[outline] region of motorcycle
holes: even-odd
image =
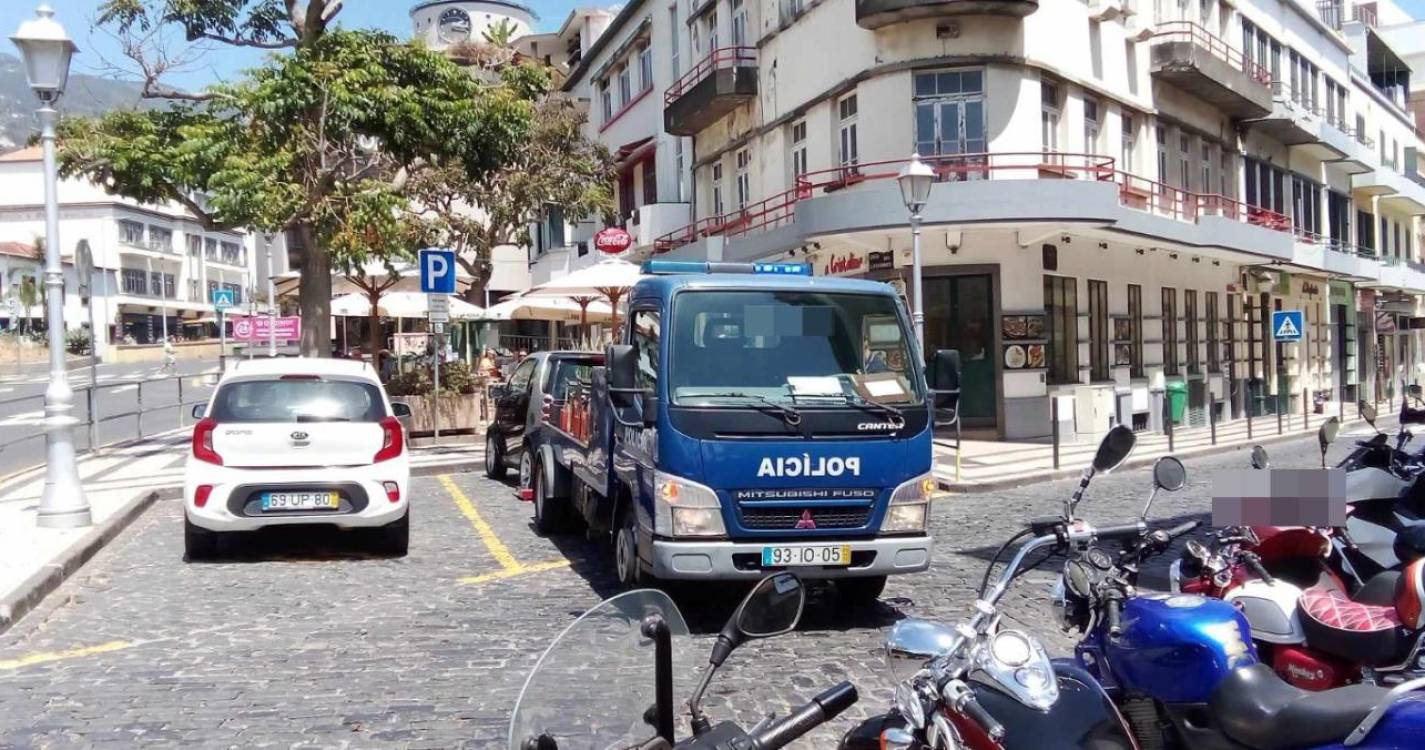
[[[785,572],[765,576],[739,605],[715,640],[704,674],[686,703],[692,735],[678,740],[675,725],[675,671],[691,671],[691,664],[675,670],[672,639],[687,637],[688,629],[674,602],[664,592],[649,589],[630,591],[604,601],[578,618],[545,651],[524,684],[509,725],[508,750],[553,750],[623,748],[630,750],[770,750],[785,746],[850,707],[859,698],[854,686],[845,681],[823,692],[779,721],[772,712],[747,731],[731,720],[712,724],[701,708],[701,699],[713,676],[735,649],[749,640],[779,635],[795,629],[805,601],[805,589],[796,574]]]
[[[1120,425],[1106,436],[1061,515],[1036,520],[1005,543],[989,562],[971,616],[953,628],[921,620],[905,619],[893,625],[886,638],[886,657],[897,682],[892,710],[863,722],[842,738],[841,750],[1062,750],[1085,748],[1108,750],[1136,748],[1127,725],[1107,694],[1087,670],[1069,660],[1050,660],[1042,644],[1028,632],[1002,626],[998,603],[1018,578],[1050,557],[1046,554],[1027,562],[1037,551],[1061,552],[1086,546],[1096,538],[1126,539],[1138,536],[1140,524],[1095,530],[1073,516],[1093,476],[1115,469],[1130,453],[1135,441],[1132,431]],[[1030,537],[1018,549],[992,586],[990,579],[999,560],[1015,543]]]
[[[1077,660],[1102,684],[1126,716],[1139,746],[1145,750],[1184,748],[1211,750],[1296,750],[1355,747],[1365,750],[1416,747],[1425,728],[1425,703],[1415,691],[1425,687],[1425,677],[1406,681],[1390,688],[1361,684],[1313,693],[1291,686],[1259,660],[1247,620],[1231,603],[1190,594],[1141,594],[1136,587],[1140,565],[1169,548],[1174,539],[1194,529],[1196,522],[1167,529],[1150,529],[1140,520],[1141,532],[1115,555],[1095,546],[1066,562],[1057,587],[1065,628],[1084,634],[1075,651]],[[1181,464],[1163,466],[1154,472],[1155,491],[1182,485]],[[1100,531],[1092,537],[1101,542],[1113,537]]]

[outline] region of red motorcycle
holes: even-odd
[[[1221,528],[1208,545],[1193,539],[1169,571],[1172,590],[1220,598],[1236,605],[1248,620],[1262,661],[1271,665],[1281,678],[1302,689],[1321,690],[1359,682],[1389,684],[1425,675],[1425,660],[1420,653],[1425,634],[1424,588],[1425,559],[1417,560],[1400,571],[1384,571],[1362,580],[1350,560],[1360,559],[1348,534],[1340,528],[1259,526]],[[1253,466],[1266,469],[1265,451],[1258,447],[1253,450]],[[1323,452],[1335,432],[1324,427],[1321,437]]]

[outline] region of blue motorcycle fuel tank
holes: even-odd
[[[1138,596],[1126,599],[1121,619],[1122,633],[1119,637],[1103,639],[1101,651],[1117,687],[1147,695],[1166,703],[1199,703],[1207,701],[1213,689],[1227,673],[1236,668],[1258,663],[1247,620],[1229,603],[1199,596],[1178,594]]]

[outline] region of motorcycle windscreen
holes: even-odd
[[[663,591],[634,590],[608,599],[579,617],[546,650],[523,687],[511,719],[508,746],[510,750],[538,747],[541,736],[554,740],[561,750],[601,750],[637,746],[655,736],[655,728],[645,721],[645,714],[655,703],[655,650],[653,641],[641,633],[643,619],[655,614],[665,619],[673,638],[674,711],[685,704],[693,681],[698,677],[701,660],[692,657],[688,627],[675,604]]]
[[[1006,750],[1135,750],[1135,745],[1117,708],[1090,674],[1078,666],[1056,661],[1055,668],[1060,698],[1049,711],[1043,712],[1026,706],[990,685],[973,681],[972,687],[981,705],[1005,727],[1006,734],[1000,745]]]

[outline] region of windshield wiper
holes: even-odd
[[[870,412],[877,413],[890,418],[898,427],[902,427],[907,423],[903,411],[889,405],[867,399],[855,393],[846,393],[845,398],[846,403]]]
[[[742,392],[726,392],[728,393],[698,394],[697,398],[743,398],[757,401],[760,406],[765,407],[763,411],[772,411],[778,413],[788,425],[794,427],[800,425],[802,421],[802,413],[798,409],[771,400],[761,395]]]

